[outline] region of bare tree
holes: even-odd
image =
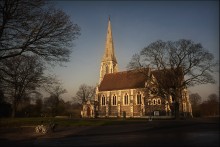
[[[218,96],[215,94],[211,94],[207,97],[209,98],[205,101],[201,103],[203,104],[200,105],[201,115],[204,116],[219,117],[219,96]]]
[[[194,117],[196,117],[200,116],[200,108],[199,107],[201,103],[202,98],[201,97],[198,93],[194,93],[189,95],[189,99],[191,103],[192,109],[193,113],[192,111]]]
[[[48,4],[45,0],[4,0],[0,2],[0,61],[8,58],[24,54],[34,54],[39,56],[43,59],[47,61],[60,61],[58,62],[68,61],[69,56],[71,52],[72,41],[76,39],[79,35],[79,29],[78,25],[72,23],[68,15],[67,15],[61,10],[56,9]]]
[[[210,116],[219,116],[219,96],[218,95],[213,93],[214,94],[210,94],[208,97],[208,98],[207,102],[209,106],[208,109],[210,112],[209,111]]]
[[[35,101],[35,103],[34,108],[35,106],[34,112],[31,113],[35,113],[35,115],[40,116],[41,116],[42,112],[43,105],[43,101],[41,97],[38,97]]]
[[[62,95],[67,92],[67,90],[63,88],[61,83],[56,79],[53,79],[52,85],[51,83],[50,86],[44,87],[44,88],[50,95],[49,97],[45,99],[44,104],[47,108],[49,108],[53,116],[57,115],[58,114],[59,106],[61,103],[65,103],[64,102],[62,99]]]
[[[36,90],[37,86],[38,88],[42,82],[44,67],[42,63],[40,62],[36,56],[16,56],[18,57],[8,58],[0,62],[0,81],[2,82],[0,86],[3,86],[1,87],[0,87],[4,92],[5,96],[12,104],[13,111],[12,112],[12,117],[16,116],[15,115],[16,110],[19,103],[22,102],[22,99],[29,97],[28,95]]]
[[[212,102],[216,103],[214,102],[219,102],[219,96],[218,98],[217,94],[213,94],[215,93],[211,94],[208,96],[208,101]]]
[[[5,101],[5,97],[3,92],[0,88],[0,119],[2,117],[6,117],[10,116],[11,112],[11,104],[9,104],[9,103]]]
[[[194,94],[190,94],[189,97],[190,101],[192,106],[198,106],[201,102],[201,96],[197,93],[192,93]]]
[[[60,99],[62,94],[66,93],[67,91],[67,90],[63,88],[62,83],[56,80],[52,82],[54,83],[49,85],[51,86],[47,87],[44,87],[44,88],[50,95],[54,96],[58,99]]]
[[[160,40],[152,43],[146,47],[142,49],[140,53],[133,56],[128,66],[129,69],[138,69],[147,68],[149,64],[153,69],[155,69],[159,72],[155,72],[157,81],[159,87],[159,91],[163,94],[170,95],[174,98],[175,104],[175,110],[179,116],[179,105],[181,102],[181,90],[188,86],[200,85],[198,84],[216,83],[212,75],[215,70],[215,67],[219,64],[215,60],[213,54],[207,50],[199,43],[194,43],[193,41],[189,40],[182,39],[174,42],[170,41],[164,42]]]
[[[79,88],[76,94],[73,98],[73,100],[80,103],[81,104],[87,101],[88,100],[94,100],[95,91],[95,87],[86,85],[87,84],[82,84]]]

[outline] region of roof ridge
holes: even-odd
[[[113,73],[107,73],[106,75],[119,74],[127,73],[132,72],[140,72],[141,69],[150,69],[148,68],[143,68],[139,69],[135,69],[124,71],[117,72]]]

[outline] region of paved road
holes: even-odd
[[[146,122],[135,124],[117,125],[109,126],[75,127],[62,129],[54,133],[49,134],[45,136],[32,136],[32,138],[21,140],[13,141],[5,140],[1,140],[0,143],[4,145],[15,145],[15,142],[17,145],[48,146],[194,146],[192,147],[199,146],[219,146],[219,121],[199,120],[181,120],[179,121],[158,121]]]

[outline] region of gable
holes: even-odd
[[[159,84],[164,88],[170,88],[178,86],[176,85],[181,85],[181,84],[184,79],[184,77],[183,72],[181,68],[177,69],[174,69],[170,70],[172,69],[164,70],[156,70],[152,71],[152,74],[155,78],[158,83]]]

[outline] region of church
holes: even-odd
[[[122,71],[118,71],[118,65],[115,53],[110,17],[108,23],[104,54],[101,63],[100,70],[99,83],[96,88],[95,101],[93,102],[88,102],[83,105],[82,117],[88,117],[111,118],[172,118],[174,109],[173,109],[172,105],[174,101],[171,96],[167,96],[168,98],[161,97],[155,92],[148,89],[157,89],[154,83],[156,82],[160,71],[154,70],[148,67],[149,68],[144,69],[146,74],[144,74],[138,70]],[[181,90],[181,103],[179,106],[179,110],[183,115],[192,116],[192,111],[188,92],[186,88]]]

